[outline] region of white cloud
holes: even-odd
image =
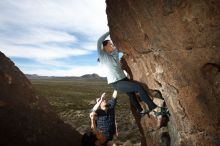
[[[71,43],[73,44],[77,41],[77,37],[69,34],[70,32],[81,33],[85,35],[92,40],[94,41],[89,43],[91,44],[94,43],[98,36],[105,32],[107,28],[107,20],[105,12],[105,4],[103,0],[66,0],[62,1],[58,0],[17,0],[2,0],[0,3],[0,29],[1,33],[0,37],[1,41],[0,47],[6,49],[10,49],[11,45],[20,45],[24,44],[33,46],[28,49],[32,50],[34,45],[38,46],[44,43],[48,43],[53,42],[66,44]],[[81,48],[93,51],[96,45],[89,45],[89,47]],[[11,56],[12,54],[8,54],[8,50],[5,54]],[[2,43],[7,44],[5,47]],[[18,54],[20,54],[25,51],[19,50],[22,52]],[[13,56],[16,55],[14,52]]]
[[[108,30],[107,21],[107,17],[105,11],[105,0],[39,0],[0,0],[0,50],[8,56],[11,57],[18,57],[32,59],[38,62],[48,62],[43,65],[53,64],[54,62],[70,67],[63,62],[56,61],[56,59],[64,59],[71,56],[76,56],[89,54],[94,51],[96,51],[96,41],[100,35]],[[89,66],[77,67],[73,69],[80,73],[91,71],[96,71],[97,69],[88,65]],[[62,72],[65,76],[66,71],[59,70],[55,71],[48,71],[48,73],[53,72],[61,75]],[[47,74],[47,70],[42,70],[30,70],[34,72],[36,71]],[[30,71],[29,69],[23,66],[23,70],[26,72]]]
[[[91,34],[95,35],[101,32],[100,34],[106,31],[107,25],[107,19],[105,11],[105,4],[104,0],[46,0],[48,1],[42,0],[6,0],[0,1],[1,12],[0,17],[1,15],[1,21],[7,23],[20,25],[30,27],[37,26],[37,27],[41,26],[45,26],[51,28],[58,28],[62,27],[62,29],[72,30],[85,33],[86,34]]]
[[[97,51],[97,44],[95,43],[83,43],[82,46],[83,49],[93,51]]]
[[[18,38],[16,38],[17,43],[20,44],[38,44],[54,42],[59,43],[73,43],[77,41],[77,39],[76,37],[65,32],[53,30],[48,29],[44,28],[33,28],[28,30],[30,31],[29,32],[22,35]]]
[[[10,45],[8,48],[10,49],[4,49],[8,47],[6,46],[5,48],[1,49],[3,53],[7,54],[8,56],[15,57],[27,58],[37,60],[50,60],[64,58],[72,56],[84,55],[90,53],[89,51],[84,50],[76,48],[70,49],[72,48],[69,48],[53,47],[46,45],[42,45],[38,47],[24,46],[18,46]]]

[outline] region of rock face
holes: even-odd
[[[220,142],[220,85],[220,0],[152,0],[106,0],[107,8],[108,23],[112,40],[119,50],[123,51],[125,61],[126,61],[133,79],[147,85],[149,89],[158,90],[162,93],[170,113],[168,125],[159,129],[155,129],[153,119],[145,117],[138,121],[140,124],[143,140],[141,145],[158,145],[187,146],[208,146],[217,146]]]
[[[43,97],[37,96],[32,88],[32,85],[22,72],[15,66],[13,62],[8,59],[4,54],[0,52],[0,120],[0,145],[5,146],[43,146],[76,146],[80,146],[80,141],[81,135],[66,124],[61,120],[58,117],[52,110],[48,102]]]

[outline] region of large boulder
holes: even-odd
[[[110,30],[110,35],[117,48],[124,53],[124,58],[126,61],[133,79],[145,84],[150,90],[159,90],[164,98],[170,113],[168,125],[161,128],[155,129],[151,118],[143,117],[139,123],[142,128],[141,133],[145,140],[142,140],[142,145],[157,145],[190,146],[194,145],[203,146],[215,146],[219,145],[220,129],[220,58],[220,0],[138,0],[106,0],[107,8],[108,23]],[[164,137],[170,138],[170,142],[164,142]]]

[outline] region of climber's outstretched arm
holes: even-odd
[[[111,109],[115,108],[115,107],[117,103],[117,90],[114,90],[113,94],[112,95],[112,99],[108,101],[109,108]]]
[[[102,50],[102,42],[106,39],[109,34],[109,32],[107,32],[101,36],[98,40],[97,45],[98,53],[100,56],[100,54]]]

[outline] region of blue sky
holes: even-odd
[[[0,0],[0,51],[13,60],[16,65],[26,74],[34,74],[50,76],[80,76],[84,74],[96,73],[101,76],[105,76],[105,72],[100,67],[97,62],[96,41],[102,34],[108,31],[107,18],[105,10],[106,8],[105,0]]]

